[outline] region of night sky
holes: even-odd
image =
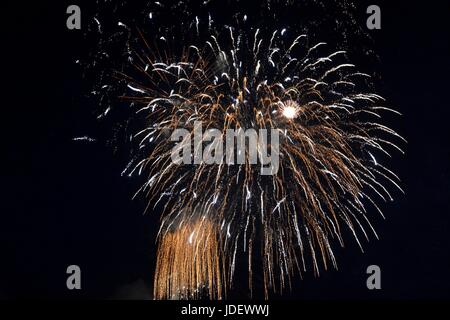
[[[66,29],[66,7],[71,4],[79,4],[82,12],[82,24],[89,24],[99,9],[93,1],[41,1],[26,5],[2,3],[2,96],[2,194],[0,222],[0,298],[84,299],[150,298],[155,264],[155,238],[158,227],[158,211],[143,214],[147,202],[142,198],[131,199],[142,180],[122,177],[121,173],[128,161],[127,152],[116,148],[121,142],[105,143],[105,125],[98,122],[95,115],[95,102],[88,94],[92,84],[77,59],[87,59],[96,44],[82,31]],[[348,236],[345,249],[336,249],[339,270],[322,271],[318,279],[310,271],[294,281],[292,292],[272,296],[277,299],[450,299],[450,136],[448,92],[450,28],[449,6],[443,1],[414,2],[408,1],[394,1],[358,2],[354,9],[357,24],[370,36],[371,40],[351,29],[351,22],[340,21],[341,28],[333,28],[334,21],[343,18],[330,0],[330,7],[322,8],[310,0],[303,11],[279,9],[277,16],[288,24],[305,22],[318,39],[323,39],[330,44],[346,42],[351,60],[358,65],[358,69],[375,75],[375,87],[402,116],[387,120],[407,139],[406,154],[393,157],[390,165],[401,178],[406,195],[394,191],[395,202],[381,205],[387,220],[373,219],[374,225],[381,239],[363,243],[364,254]],[[276,24],[273,17],[261,15],[261,5],[249,1],[234,3],[212,0],[210,9],[223,20],[234,10],[246,12],[258,23]],[[370,31],[365,29],[366,9],[369,4],[379,4],[382,14],[382,29]],[[66,267],[72,264],[80,265],[82,272],[82,290],[69,291],[66,287]],[[382,290],[366,289],[366,267],[373,264],[381,267]],[[238,274],[238,280],[230,298],[247,298],[246,274]],[[129,18],[146,6],[134,1],[121,14]],[[86,135],[100,139],[91,143],[77,143],[72,138]],[[193,4],[192,11],[205,9]],[[255,278],[256,287],[263,285]],[[319,21],[314,30],[312,21]],[[276,9],[276,0],[271,4]]]

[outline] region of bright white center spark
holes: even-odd
[[[283,115],[287,118],[292,119],[296,118],[295,117],[296,112],[294,107],[285,107],[283,111]]]
[[[288,119],[292,119],[296,118],[297,115],[299,110],[299,106],[298,105],[295,101],[291,100],[288,100],[283,103],[282,104],[281,111],[283,116],[284,116]]]
[[[293,106],[286,106],[283,110],[282,114],[287,118],[290,119],[292,119],[296,117],[297,111],[295,107]]]

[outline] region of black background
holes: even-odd
[[[1,117],[2,127],[2,189],[0,236],[0,298],[150,298],[155,252],[154,240],[158,213],[142,216],[145,203],[142,199],[130,200],[138,186],[138,182],[119,176],[127,162],[124,156],[99,143],[74,143],[72,137],[95,134],[98,126],[88,100],[84,98],[86,88],[81,69],[73,61],[87,50],[81,31],[69,31],[66,27],[68,1],[40,2],[31,4],[2,3],[1,33],[2,71]],[[274,298],[311,299],[389,299],[450,298],[450,242],[448,236],[450,228],[450,160],[448,95],[450,24],[449,7],[444,1],[413,2],[409,1],[376,1],[382,11],[382,30],[371,31],[379,60],[374,71],[380,76],[379,91],[403,116],[396,120],[395,128],[408,140],[405,156],[396,156],[392,165],[402,179],[406,195],[395,194],[396,201],[383,206],[387,221],[376,221],[375,226],[382,239],[364,244],[365,254],[351,244],[344,250],[337,250],[339,271],[329,270],[316,279],[310,271],[302,280],[296,279],[292,292]],[[80,265],[82,272],[82,291],[66,290],[66,267],[72,264]],[[369,291],[366,287],[366,267],[372,264],[380,265],[382,272],[382,290]],[[87,1],[73,1],[82,8],[82,22],[95,10]],[[369,3],[361,2],[356,8],[361,20],[356,22],[364,27],[366,16],[365,9]],[[231,298],[246,298],[247,290],[238,283]],[[374,65],[357,56],[357,63],[370,70]],[[256,8],[249,2],[239,4],[250,13]]]

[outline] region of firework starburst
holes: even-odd
[[[130,102],[143,125],[133,137],[139,149],[129,167],[129,172],[147,176],[140,190],[152,206],[162,205],[163,209],[159,234],[158,265],[155,277],[155,298],[193,298],[205,293],[212,298],[221,298],[232,284],[236,265],[247,265],[251,289],[255,261],[262,261],[265,295],[288,288],[294,274],[311,269],[318,274],[320,267],[337,266],[332,246],[343,245],[346,228],[361,247],[360,237],[370,238],[367,230],[378,236],[367,218],[374,211],[381,212],[377,202],[391,199],[390,186],[400,189],[397,176],[376,159],[381,155],[390,155],[392,150],[402,150],[396,145],[404,139],[381,122],[384,112],[397,112],[385,106],[383,98],[367,89],[370,76],[360,72],[348,60],[345,51],[331,51],[324,42],[313,43],[305,34],[295,35],[288,30],[242,29],[237,26],[215,27],[211,17],[204,21],[196,18],[187,32],[194,34],[190,43],[184,43],[182,51],[171,50],[170,37],[160,36],[158,45],[150,45],[144,36],[139,35],[141,45],[130,49],[129,65],[116,76],[126,83],[130,93],[120,98]],[[260,166],[251,163],[248,151],[243,155],[244,161],[238,165],[223,161],[217,164],[195,163],[186,165],[170,161],[175,143],[169,137],[173,131],[182,127],[193,135],[196,121],[205,129],[216,128],[224,135],[227,130],[274,129],[280,134],[278,150],[269,144],[269,152],[279,152],[279,170],[271,175],[260,175]],[[192,158],[208,143],[206,139],[193,146]],[[261,252],[261,260],[254,257],[254,251]],[[238,264],[242,252],[248,257]]]

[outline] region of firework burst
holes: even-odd
[[[389,155],[394,149],[402,152],[398,144],[404,139],[394,131],[381,123],[383,113],[396,111],[384,106],[384,98],[367,90],[368,75],[357,71],[354,65],[348,62],[345,51],[330,51],[324,42],[311,44],[306,34],[293,36],[284,29],[270,31],[258,29],[244,30],[235,25],[216,29],[210,17],[204,24],[196,17],[188,31],[195,35],[180,53],[171,49],[169,37],[159,37],[159,46],[153,46],[141,35],[141,45],[130,49],[129,67],[117,74],[118,79],[125,80],[130,93],[121,97],[136,107],[135,117],[141,119],[142,127],[133,137],[139,149],[127,171],[146,176],[145,183],[138,191],[147,197],[150,205],[163,207],[159,234],[158,258],[155,279],[155,298],[196,298],[203,294],[213,298],[222,298],[232,284],[238,257],[245,255],[251,289],[255,261],[262,261],[265,297],[271,291],[280,292],[290,286],[293,275],[311,269],[318,275],[320,267],[337,266],[332,246],[344,244],[343,230],[348,229],[360,246],[360,237],[369,238],[368,230],[378,237],[367,217],[371,211],[381,212],[377,202],[391,200],[391,187],[400,189],[397,176],[376,159],[381,155]],[[244,163],[231,165],[224,161],[218,164],[177,164],[170,159],[175,143],[168,138],[175,129],[182,128],[194,133],[194,122],[201,122],[205,129],[216,128],[224,134],[227,129],[275,129],[280,133],[279,151],[269,144],[269,152],[279,152],[279,170],[272,175],[260,175],[260,166],[251,164],[247,152]],[[205,140],[194,146],[192,158],[198,150],[209,143]],[[262,256],[256,260],[254,252],[260,252]]]

